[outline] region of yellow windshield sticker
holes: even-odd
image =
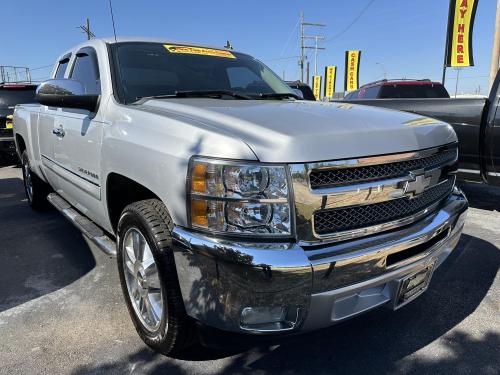
[[[208,48],[191,46],[177,45],[171,45],[165,44],[164,46],[170,53],[187,54],[200,55],[211,56],[236,59],[236,57],[230,52],[226,50],[221,50]]]

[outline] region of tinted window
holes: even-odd
[[[58,79],[64,78],[65,73],[67,69],[69,62],[69,58],[67,58],[65,59],[60,61],[55,75],[55,78]]]
[[[97,62],[94,55],[85,53],[79,53],[74,64],[73,70],[70,78],[80,81],[84,86],[87,94],[100,94],[100,86],[99,73],[98,69]]]
[[[376,99],[379,89],[378,85],[373,87],[370,87],[365,90],[364,94],[363,99]]]
[[[174,95],[177,91],[204,90],[228,90],[235,91],[248,95],[256,95],[260,93],[292,93],[291,89],[277,76],[268,68],[257,60],[248,55],[231,52],[234,58],[191,53],[177,53],[169,51],[165,46],[159,43],[119,43],[114,46],[115,68],[117,75],[118,90],[121,102],[130,103],[141,97],[159,95]]]
[[[396,84],[392,85],[383,85],[380,90],[379,98],[449,98],[449,95],[445,88],[440,84]]]
[[[12,107],[18,104],[36,103],[34,99],[35,94],[36,86],[20,86],[11,88],[7,87],[0,87],[0,108],[4,108]]]
[[[352,92],[351,92],[347,94],[344,98],[345,99],[351,100],[354,99],[358,99],[359,90],[357,90]]]

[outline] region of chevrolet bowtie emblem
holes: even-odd
[[[410,180],[406,181],[403,194],[409,198],[413,198],[423,193],[427,187],[429,187],[431,183],[431,177],[426,177],[425,172],[410,172]]]

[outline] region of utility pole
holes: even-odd
[[[306,82],[309,86],[310,80],[310,63],[308,60],[307,65],[307,73],[306,78],[307,76],[307,82]]]
[[[455,94],[455,98],[457,97],[458,85],[459,78],[459,74],[461,69],[461,67],[457,67],[455,68],[457,72],[456,81]]]
[[[496,17],[494,37],[491,61],[490,74],[489,86],[491,90],[491,88],[499,68],[500,50],[500,0],[497,0]]]
[[[315,74],[317,74],[317,50],[324,50],[325,48],[318,47],[318,40],[324,39],[324,37],[319,35],[305,36],[304,31],[306,26],[313,27],[325,27],[325,24],[305,22],[304,19],[304,15],[301,11],[300,19],[301,27],[300,44],[301,50],[300,59],[299,63],[301,71],[301,82],[304,82],[304,71],[305,53],[305,49],[315,49]],[[305,39],[315,39],[315,46],[313,47],[305,45]]]
[[[87,34],[87,39],[90,40],[90,39],[95,37],[95,36],[92,32],[90,28],[90,22],[88,17],[86,20],[86,26],[80,26],[76,28],[79,28],[84,31],[83,32]]]

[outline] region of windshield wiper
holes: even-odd
[[[189,91],[176,91],[175,96],[178,97],[215,97],[230,96],[239,99],[243,99],[247,100],[252,99],[251,97],[246,95],[228,90],[191,90]]]
[[[176,91],[175,94],[159,95],[137,97],[136,100],[147,99],[156,99],[179,98],[198,98],[196,97],[205,98],[220,98],[223,96],[230,96],[237,99],[243,99],[248,100],[253,98],[249,96],[228,90],[190,90],[188,91]]]
[[[282,99],[289,98],[293,98],[298,100],[302,99],[299,96],[293,93],[260,93],[259,96],[260,97],[265,99],[270,98]]]

